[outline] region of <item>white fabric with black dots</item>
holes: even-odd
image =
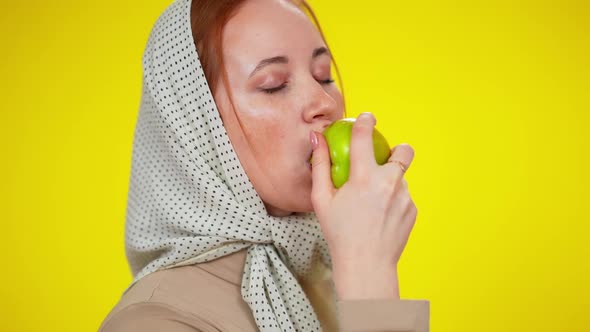
[[[237,157],[222,122],[203,72],[192,35],[190,23],[191,0],[176,0],[165,9],[153,26],[143,56],[143,87],[140,107],[134,134],[131,176],[129,186],[125,233],[126,253],[134,279],[125,292],[141,278],[153,272],[173,267],[207,262],[248,247],[241,289],[242,298],[248,303],[260,331],[321,331],[320,322],[296,278],[308,278],[318,263],[331,268],[331,259],[315,213],[299,213],[286,217],[269,216],[259,196],[253,187]]]

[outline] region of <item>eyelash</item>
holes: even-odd
[[[271,94],[272,94],[286,87],[286,83],[283,84],[277,87],[268,89],[261,89],[264,93]],[[329,84],[334,83],[334,80],[332,79],[328,79],[320,81],[321,84]]]

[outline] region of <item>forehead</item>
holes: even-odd
[[[223,33],[223,53],[226,61],[251,62],[274,56],[285,55],[296,60],[299,56],[310,58],[313,49],[325,45],[318,31],[308,17],[298,8],[288,0],[247,0],[227,23]]]

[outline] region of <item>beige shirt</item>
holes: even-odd
[[[254,318],[248,305],[241,297],[241,281],[247,251],[246,249],[209,262],[161,270],[145,276],[126,292],[104,320],[99,328],[99,332],[143,331],[192,332],[200,331],[247,332],[258,331]],[[378,299],[366,300],[336,300],[329,271],[314,284],[300,283],[315,310],[324,332],[381,331],[425,332],[429,330],[429,301],[421,300]]]

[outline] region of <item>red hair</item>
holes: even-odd
[[[191,25],[193,37],[204,73],[212,93],[214,95],[219,81],[220,75],[225,87],[228,88],[227,74],[222,55],[222,35],[224,27],[234,13],[246,0],[193,0],[191,6]],[[295,0],[294,2],[300,9],[310,17],[318,30],[326,46],[328,45],[316,16],[309,4],[304,0]],[[341,92],[343,95],[343,88],[340,74],[334,58],[332,58],[337,76]],[[227,88],[229,96],[231,101],[231,94]]]

